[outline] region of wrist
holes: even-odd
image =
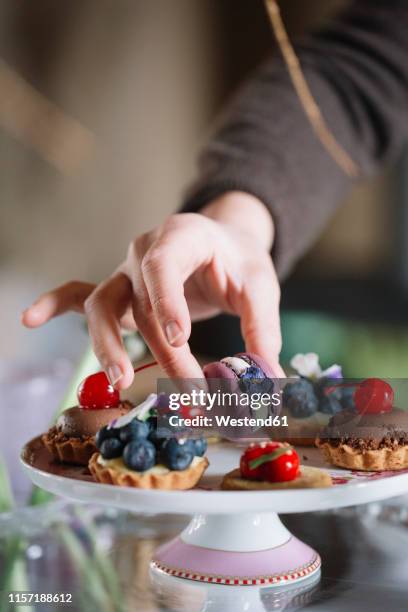
[[[254,196],[245,192],[235,191],[231,191],[226,193],[212,201],[201,209],[200,213],[207,217],[226,225],[231,229],[246,233],[256,240],[257,244],[262,246],[269,251],[272,247],[274,236],[274,225],[272,217],[270,213],[263,202]]]

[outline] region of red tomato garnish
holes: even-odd
[[[119,405],[120,399],[119,391],[112,386],[104,372],[99,372],[89,376],[83,380],[78,389],[77,395],[79,405],[83,408],[93,410],[115,407]]]
[[[271,442],[255,444],[250,446],[244,453],[241,458],[240,465],[241,477],[253,480],[263,480],[271,482],[281,482],[293,480],[299,475],[299,458],[296,452],[291,446],[278,442]]]
[[[360,414],[376,414],[388,412],[392,410],[394,399],[394,393],[392,387],[386,382],[377,378],[368,378],[358,385],[354,393],[354,401],[357,409]]]
[[[247,448],[241,457],[240,462],[240,467],[241,477],[254,480],[262,480],[261,470],[260,467],[254,469],[249,466],[250,462],[256,459],[265,453],[266,444],[264,447],[259,444],[253,444]]]

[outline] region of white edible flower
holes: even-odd
[[[142,403],[135,407],[126,414],[114,420],[108,427],[119,428],[123,427],[129,423],[135,418],[142,420],[144,420],[144,418],[151,408],[155,406],[157,402],[157,394],[151,393]]]
[[[301,354],[297,354],[291,359],[290,364],[297,372],[301,376],[314,379],[321,377],[322,373],[321,368],[319,364],[319,358],[317,354],[313,353]]]

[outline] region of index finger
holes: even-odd
[[[241,318],[241,327],[247,351],[257,354],[264,358],[271,366],[276,375],[281,378],[286,376],[278,361],[282,345],[279,308],[280,292],[277,281],[273,274],[265,274],[253,275],[251,279],[246,282],[241,293],[238,307]]]

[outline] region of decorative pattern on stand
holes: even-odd
[[[275,584],[281,583],[286,584],[291,582],[308,576],[320,568],[321,562],[320,556],[316,555],[311,563],[293,570],[289,570],[286,574],[276,574],[268,576],[250,577],[223,576],[217,575],[212,575],[195,573],[184,569],[169,567],[158,561],[152,560],[150,566],[172,576],[191,580],[209,583],[237,586],[245,586]]]
[[[342,485],[351,485],[360,482],[385,479],[399,476],[408,473],[408,469],[405,469],[392,471],[374,472],[340,469],[342,470],[328,469],[330,475],[335,486]]]

